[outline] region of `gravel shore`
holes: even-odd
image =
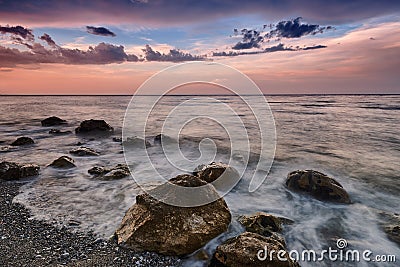
[[[20,204],[12,202],[13,198],[18,194],[21,183],[5,182],[0,181],[0,266],[180,266],[180,259],[172,257],[167,257],[148,252],[142,253],[135,253],[117,246],[114,242],[97,238],[94,234],[74,232],[68,227],[58,228],[45,222],[39,221],[31,218],[30,212]]]

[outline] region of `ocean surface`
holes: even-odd
[[[228,105],[244,123],[251,149],[250,160],[239,183],[224,197],[234,217],[259,211],[263,211],[289,218],[295,223],[285,227],[284,234],[289,250],[313,249],[317,251],[336,247],[336,239],[346,238],[350,249],[371,250],[375,254],[394,254],[400,260],[400,248],[388,239],[380,227],[381,211],[400,213],[400,95],[297,95],[293,96],[266,96],[272,112],[276,128],[276,145],[275,158],[268,174],[268,163],[260,175],[269,175],[255,192],[249,192],[249,181],[257,165],[261,135],[250,109],[236,96],[208,96]],[[92,231],[107,239],[114,232],[128,208],[135,202],[135,197],[141,190],[132,177],[109,181],[103,181],[92,177],[87,171],[95,165],[112,166],[125,162],[122,146],[111,138],[121,136],[125,112],[132,97],[128,96],[0,96],[0,142],[0,160],[40,164],[41,176],[29,180],[15,200],[32,210],[34,217],[46,220],[57,225],[66,224],[71,220],[81,222],[77,230]],[[194,161],[202,155],[198,143],[205,138],[214,140],[213,147],[218,148],[214,160],[223,162],[229,161],[233,149],[228,137],[233,133],[235,120],[224,120],[223,127],[215,121],[204,118],[182,125],[180,149],[184,158]],[[340,182],[350,195],[353,203],[349,205],[341,205],[319,201],[307,196],[289,191],[284,185],[287,174],[298,169],[314,169],[330,175]],[[153,142],[153,137],[159,133],[166,115],[178,105],[194,97],[188,96],[166,96],[157,105],[146,124],[146,137],[153,146],[147,149],[150,158],[159,172],[171,178],[185,172],[165,159],[162,148]],[[91,119],[105,119],[116,130],[111,137],[95,138],[74,135],[74,130],[82,120]],[[59,156],[67,155],[79,142],[100,152],[98,157],[74,157],[77,168],[65,170],[54,169],[46,166]],[[133,155],[135,174],[145,181],[151,173],[143,159]],[[42,127],[39,121],[50,116],[58,116],[68,121],[68,125],[54,127]],[[234,223],[227,234],[216,239],[206,246],[208,254],[222,240],[241,231],[240,226]],[[28,136],[36,140],[33,146],[13,148],[7,145],[20,136]],[[207,109],[211,117],[227,117],[204,97],[202,107]],[[72,135],[49,135],[50,128],[57,128],[73,131]],[[243,168],[243,157],[237,155],[231,163],[237,169]],[[301,266],[333,266],[331,261],[317,263],[301,262]],[[202,263],[189,258],[188,265],[202,267]],[[356,266],[374,266],[374,263],[359,262]],[[254,96],[252,102],[261,104],[260,96]],[[380,263],[375,266],[396,266],[392,264]],[[340,263],[338,267],[355,264]],[[147,96],[141,96],[144,104]],[[128,118],[134,123],[135,116]],[[137,119],[142,115],[138,112]]]

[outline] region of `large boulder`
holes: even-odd
[[[171,143],[176,141],[172,138],[166,135],[162,134],[159,134],[154,137],[154,144],[162,144],[162,142]]]
[[[211,164],[205,165],[199,165],[193,172],[193,174],[197,176],[201,179],[208,183],[214,182],[216,180],[221,177],[221,179],[232,179],[238,180],[239,176],[239,174],[236,169],[226,164],[212,162]]]
[[[28,137],[20,137],[12,143],[10,144],[13,146],[20,146],[34,144],[34,140],[32,138]]]
[[[312,170],[298,170],[288,174],[286,182],[286,185],[290,190],[298,192],[304,192],[314,197],[319,200],[326,201],[330,201],[340,203],[351,203],[350,197],[341,184],[334,179],[320,172]]]
[[[114,129],[108,123],[103,120],[96,120],[92,119],[90,120],[86,120],[82,122],[81,122],[80,126],[75,129],[75,133],[79,134],[92,133],[109,133],[109,134],[113,133]]]
[[[41,121],[41,125],[44,126],[53,126],[65,124],[67,123],[66,121],[58,117],[54,116],[50,117],[49,117]]]
[[[39,175],[39,172],[40,168],[38,165],[30,164],[19,164],[14,162],[10,162],[4,161],[0,163],[0,180],[16,180],[27,177]]]
[[[71,168],[76,167],[76,166],[73,159],[67,156],[61,156],[61,157],[53,161],[49,166],[56,168],[66,168],[64,169]]]
[[[282,223],[281,219],[273,215],[262,212],[256,212],[258,213],[249,216],[243,215],[238,218],[238,221],[245,227],[246,231],[250,232],[257,233],[264,236],[271,236],[275,232],[282,232]]]
[[[295,267],[299,266],[297,263],[291,260],[285,247],[286,246],[273,236],[267,237],[251,232],[245,232],[226,241],[217,247],[209,266],[212,267],[241,267],[245,266],[260,267]],[[278,251],[282,251],[280,257],[283,259],[278,259]],[[274,250],[274,252],[270,252]]]
[[[104,180],[112,180],[121,179],[130,175],[129,167],[125,164],[119,164],[112,168],[109,168],[100,166],[96,166],[88,170],[88,173],[92,175],[97,178]]]
[[[78,156],[99,156],[99,153],[93,149],[86,147],[82,147],[76,148],[70,151],[69,153]]]
[[[211,203],[202,206],[194,207],[180,207],[168,205],[154,198],[147,193],[136,196],[136,203],[126,213],[120,225],[115,233],[118,244],[122,245],[136,251],[152,251],[166,255],[186,255],[192,253],[205,245],[209,241],[227,230],[231,220],[231,214],[224,200],[221,198]],[[207,188],[200,194],[211,195],[217,194],[214,188],[210,185],[196,177],[191,175],[179,175],[168,182],[178,186],[191,187],[198,187]],[[179,196],[172,191],[163,191],[166,185],[161,185],[153,190],[159,190],[169,196],[179,198]]]
[[[383,220],[381,224],[382,227],[388,238],[392,241],[396,243],[400,246],[400,214],[393,213],[381,212],[380,214]]]

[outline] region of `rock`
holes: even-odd
[[[383,218],[383,222],[381,223],[381,227],[382,225],[384,231],[390,240],[396,243],[400,246],[400,215],[395,213],[394,214],[385,212],[381,212],[380,214]]]
[[[115,142],[122,143],[122,138],[120,137],[114,137],[111,139]]]
[[[202,206],[194,207],[180,207],[168,205],[154,198],[147,193],[136,196],[136,203],[126,213],[120,225],[115,233],[118,244],[126,247],[135,251],[151,251],[166,255],[186,255],[192,253],[202,247],[212,239],[226,231],[231,220],[231,214],[224,200],[221,198],[216,201]],[[170,183],[181,186],[188,187],[206,186],[201,188],[206,188],[202,193],[213,195],[217,194],[214,188],[197,177],[189,175],[181,175],[169,180]],[[169,191],[163,191],[165,184],[154,189],[173,197],[178,197],[173,190]]]
[[[11,162],[4,161],[0,163],[0,179],[3,180],[16,180],[27,177],[39,175],[39,172],[40,168],[38,165],[30,164],[20,164],[12,162]]]
[[[32,138],[28,137],[20,137],[12,143],[10,144],[13,146],[20,146],[34,144],[34,142]]]
[[[151,144],[147,140],[140,138],[136,136],[134,137],[126,137],[128,138],[124,141],[122,143],[124,147],[131,147],[146,148],[151,147]]]
[[[238,218],[238,221],[245,227],[246,231],[250,232],[257,233],[264,236],[270,236],[275,232],[281,232],[282,230],[282,223],[280,219],[270,214],[265,213],[263,212],[259,212],[255,214],[248,216],[243,215]]]
[[[103,120],[96,120],[92,119],[90,120],[86,120],[82,122],[81,122],[80,126],[75,129],[75,133],[79,134],[90,133],[113,133],[114,129],[108,123]]]
[[[159,134],[154,137],[154,144],[161,144],[161,142],[164,142],[169,143],[174,142],[174,139],[166,135],[162,134]]]
[[[56,168],[71,168],[76,167],[76,166],[73,159],[67,156],[61,156],[61,157],[53,161],[49,166]]]
[[[112,180],[121,179],[130,175],[129,167],[125,164],[119,164],[112,168],[108,168],[100,166],[96,166],[88,170],[88,173],[93,175],[101,179],[106,180]]]
[[[239,178],[239,174],[236,169],[226,164],[213,162],[213,163],[206,165],[201,165],[196,168],[193,172],[195,174],[201,179],[209,183],[213,182],[219,178],[224,179],[237,179]]]
[[[236,237],[229,239],[217,247],[209,266],[214,267],[240,267],[244,266],[261,267],[292,267],[299,266],[298,263],[292,261],[289,256],[284,245],[278,240],[273,237],[267,237],[251,232],[245,232]],[[286,259],[286,261],[278,259],[278,251],[285,251],[287,252],[280,257]],[[267,252],[265,260],[262,260],[266,250]],[[261,256],[261,260],[259,259],[257,255]],[[270,253],[273,249],[275,253]]]
[[[330,201],[340,203],[352,203],[348,194],[344,189],[342,185],[335,180],[320,172],[312,170],[299,170],[289,173],[287,177],[286,185],[290,190],[298,192],[304,192],[309,194],[319,200],[326,201]]]
[[[99,153],[91,148],[85,147],[82,146],[82,147],[77,148],[70,151],[69,153],[74,154],[72,155],[83,156],[99,156]]]
[[[49,134],[60,135],[65,135],[73,133],[70,131],[62,131],[59,129],[51,129],[49,132]]]
[[[50,117],[49,117],[41,121],[42,126],[52,126],[65,124],[68,123],[64,120],[58,117],[54,116]]]

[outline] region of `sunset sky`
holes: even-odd
[[[191,61],[212,61],[229,65],[248,75],[267,94],[338,93],[400,93],[400,1],[355,0],[307,1],[283,0],[238,1],[218,0],[186,1],[146,0],[96,1],[0,1],[0,94],[132,94],[147,78],[166,67],[179,63]]]

